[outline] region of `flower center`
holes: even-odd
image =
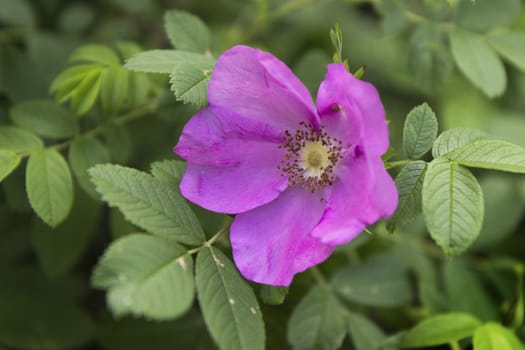
[[[295,185],[299,184],[312,192],[333,184],[335,180],[334,168],[339,160],[343,158],[343,149],[342,142],[336,138],[328,136],[323,127],[318,130],[313,127],[310,123],[301,122],[299,128],[292,133],[286,129],[283,139],[285,143],[278,147],[286,150],[285,157],[277,167],[281,172],[281,176],[288,176],[288,181],[290,185]]]

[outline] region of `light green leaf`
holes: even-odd
[[[102,45],[94,44],[85,45],[78,48],[73,51],[69,58],[69,62],[92,62],[110,66],[116,66],[120,65],[120,60],[117,54],[110,48],[106,46]]]
[[[479,183],[469,170],[458,164],[438,157],[430,163],[423,183],[422,198],[423,212],[427,226],[431,236],[447,255],[459,254],[469,247],[479,235],[484,216],[483,197]]]
[[[434,158],[440,157],[459,148],[476,140],[481,139],[488,136],[482,131],[477,129],[461,128],[453,128],[446,131],[439,135],[439,136],[435,142],[432,150],[432,154]]]
[[[171,89],[174,93],[178,101],[195,105],[198,108],[205,106],[207,103],[207,89],[208,83],[211,77],[212,68],[211,64],[204,69],[201,67],[192,66],[182,67],[174,72],[170,77],[170,81]]]
[[[145,103],[149,93],[151,85],[150,79],[148,77],[145,73],[137,72],[133,72],[129,78],[129,88],[128,97],[130,102],[133,107],[137,107]]]
[[[105,201],[111,206],[118,207],[128,220],[151,233],[164,237],[174,239],[182,243],[196,245],[204,242],[205,237],[201,227],[195,216],[186,203],[176,191],[166,184],[150,175],[131,168],[108,164],[106,165],[97,165],[89,170],[93,182]]]
[[[10,150],[16,152],[31,152],[37,150],[42,149],[44,145],[41,139],[32,133],[26,130],[15,127],[9,126],[0,126],[0,149],[6,150]]]
[[[0,182],[4,180],[9,174],[17,168],[21,161],[21,157],[12,151],[6,150],[0,150]]]
[[[477,328],[481,326],[481,322],[472,315],[461,313],[450,313],[435,316],[422,321],[406,333],[403,339],[402,347],[407,348],[414,348],[438,345],[460,340],[473,335]]]
[[[178,188],[181,180],[186,168],[186,164],[184,161],[176,160],[163,160],[165,161],[156,162],[151,165],[151,172],[155,177],[169,185],[173,188]]]
[[[337,272],[334,276],[332,282],[334,289],[338,294],[352,302],[379,307],[394,307],[404,305],[410,302],[412,296],[410,283],[408,279],[406,266],[400,262],[398,258],[390,254],[380,254],[371,257],[365,263],[358,265],[350,265]]]
[[[107,163],[110,161],[109,153],[105,147],[96,139],[87,137],[79,137],[74,139],[69,149],[68,157],[73,173],[81,186],[92,198],[96,199],[100,198],[91,181],[87,170],[96,164]]]
[[[469,313],[484,321],[494,320],[497,316],[497,308],[491,298],[482,282],[476,273],[465,265],[461,260],[456,259],[445,263],[443,270],[443,279],[449,302],[450,308],[454,310]]]
[[[193,261],[184,248],[172,241],[158,237],[141,234],[132,234],[119,239],[111,244],[98,263],[93,273],[92,280],[93,286],[100,289],[108,289],[107,300],[112,311],[117,316],[131,314],[157,320],[173,319],[180,316],[190,308],[194,298]]]
[[[195,52],[203,53],[210,48],[210,35],[209,30],[203,21],[197,17],[185,11],[172,10],[165,13],[164,22],[166,32],[172,44],[176,49]]]
[[[259,295],[261,299],[265,304],[272,305],[279,305],[283,303],[288,293],[288,287],[275,286],[269,285],[262,285],[260,290]]]
[[[487,96],[492,98],[499,96],[504,92],[507,82],[506,75],[503,64],[492,48],[479,36],[470,32],[459,30],[454,30],[449,33],[452,53],[458,67],[469,80],[473,84],[484,92]]]
[[[106,116],[111,116],[117,113],[123,106],[128,93],[130,72],[119,66],[117,67],[107,68],[101,73],[100,94],[103,111]]]
[[[520,15],[522,6],[519,0],[500,0],[496,1],[490,0],[476,0],[475,4],[467,1],[461,1],[458,5],[456,11],[456,16],[455,20],[460,26],[477,31],[483,31],[491,28],[508,26],[511,23]]]
[[[525,174],[525,148],[504,141],[496,140],[477,140],[467,144],[456,150],[447,154],[445,157],[465,166],[472,167],[498,170]]]
[[[310,290],[293,311],[288,322],[288,340],[292,345],[294,349],[313,349],[334,350],[340,347],[346,334],[346,321],[342,312],[342,307],[336,297],[328,290],[320,286],[316,286]]]
[[[525,32],[511,31],[495,31],[487,36],[489,44],[501,55],[517,67],[523,71],[525,71],[525,44]]]
[[[71,97],[75,89],[89,73],[96,71],[100,72],[101,70],[100,66],[96,64],[84,64],[71,67],[67,69],[61,73],[52,81],[49,91],[52,94],[56,94],[55,98],[58,104],[62,103]]]
[[[403,143],[406,155],[411,159],[418,159],[431,149],[437,135],[438,125],[437,119],[431,108],[425,102],[421,105],[416,107],[410,111],[406,118],[403,131]]]
[[[0,22],[9,26],[33,27],[35,24],[35,17],[30,2],[26,0],[2,0],[0,8]]]
[[[212,246],[201,250],[198,254],[196,264],[196,285],[200,305],[208,329],[221,350],[265,350],[265,337],[264,324],[259,306],[251,288],[241,277],[232,262],[221,252]]]
[[[525,346],[515,334],[510,330],[497,323],[492,322],[484,325],[477,329],[474,335],[473,340],[474,350],[524,350]]]
[[[134,71],[152,73],[159,73],[170,74],[180,67],[195,65],[197,68],[202,66],[206,67],[210,66],[213,67],[214,59],[205,55],[195,53],[176,50],[153,50],[142,52],[127,60],[125,66],[126,68]]]
[[[397,228],[413,220],[421,211],[421,191],[427,167],[426,161],[415,161],[404,167],[396,177],[395,182],[398,190],[399,200],[397,209],[393,216],[389,220],[387,226],[392,233]]]
[[[10,117],[15,124],[20,127],[45,137],[56,138],[65,138],[73,136],[76,130],[76,125],[73,116],[61,107],[48,100],[34,100],[16,104],[10,111]]]
[[[100,68],[100,69],[91,71],[83,77],[81,82],[76,86],[71,95],[71,108],[76,116],[80,116],[88,112],[92,108],[95,103],[100,90],[101,80],[101,75],[104,69]]]
[[[367,318],[357,313],[350,313],[347,317],[348,326],[351,337],[356,350],[379,350],[386,338],[385,334],[380,328]]]
[[[73,200],[73,187],[71,175],[68,165],[62,156],[54,149],[51,148],[33,153],[29,158],[26,173],[26,188],[29,201],[33,209],[36,213],[44,222],[53,227],[57,226],[69,215]]]

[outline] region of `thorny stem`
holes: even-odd
[[[155,102],[151,102],[146,104],[141,108],[131,111],[120,116],[110,120],[105,123],[94,128],[86,132],[82,135],[86,137],[95,137],[103,133],[108,128],[112,126],[119,126],[124,125],[130,122],[148,115],[154,112],[155,106]],[[63,142],[48,147],[53,148],[58,151],[64,150],[69,147],[73,140],[73,138]],[[26,152],[19,155],[23,157],[27,157],[31,155],[31,152]]]

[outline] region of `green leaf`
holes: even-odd
[[[182,243],[196,245],[205,241],[205,237],[201,227],[195,216],[186,203],[176,191],[166,184],[150,175],[131,168],[108,164],[106,165],[97,165],[89,170],[93,182],[104,200],[108,202],[110,206],[118,207],[129,221],[156,235],[177,240]]]
[[[52,82],[49,89],[49,93],[56,94],[55,98],[58,105],[64,102],[72,96],[74,92],[74,90],[82,81],[87,75],[94,71],[101,71],[100,65],[95,64],[84,64],[71,67],[67,69],[58,75]]]
[[[165,161],[156,162],[151,165],[151,173],[158,179],[164,182],[169,185],[173,188],[178,188],[181,180],[186,168],[186,164],[184,161],[176,160],[163,160]]]
[[[511,23],[518,17],[521,12],[521,5],[520,0],[499,0],[495,2],[492,0],[476,0],[475,4],[467,1],[461,1],[458,5],[456,11],[456,16],[455,20],[460,26],[477,31],[483,31],[491,28],[508,26]]]
[[[200,305],[208,329],[221,350],[260,350],[265,349],[265,337],[264,324],[257,300],[251,288],[241,277],[232,262],[221,252],[213,247],[206,247],[199,252],[196,263],[196,285]]]
[[[460,340],[473,335],[476,330],[481,326],[481,322],[472,315],[461,313],[450,313],[435,316],[422,321],[406,333],[403,339],[402,347],[407,348],[414,348],[438,345]]]
[[[431,236],[447,255],[459,254],[469,247],[479,235],[484,216],[483,197],[479,183],[469,170],[458,164],[442,158],[437,158],[430,163],[423,183],[422,200],[424,218]]]
[[[100,289],[108,289],[107,300],[112,311],[117,316],[131,314],[157,320],[173,319],[179,317],[191,307],[194,298],[193,261],[184,248],[172,241],[158,237],[141,234],[132,234],[119,239],[111,244],[98,263],[93,273],[92,280],[93,286]]]
[[[342,307],[336,297],[328,290],[320,286],[316,286],[310,290],[293,311],[288,322],[288,333],[287,337],[294,349],[313,349],[334,350],[340,347],[346,335],[346,321],[342,312]]]
[[[33,27],[35,24],[35,17],[30,3],[26,0],[2,0],[0,8],[0,22],[9,26]]]
[[[116,66],[120,65],[120,60],[117,54],[110,48],[103,45],[91,44],[89,45],[85,45],[78,48],[73,51],[69,58],[69,62],[92,62],[104,65],[111,66]]]
[[[33,100],[17,104],[10,109],[10,117],[15,124],[20,127],[45,137],[56,138],[65,138],[73,136],[76,130],[76,126],[74,118],[67,111],[50,101],[44,100]]]
[[[186,65],[178,67],[170,76],[171,89],[174,93],[178,101],[192,104],[199,108],[205,106],[207,103],[207,88],[211,75],[211,73],[214,65],[209,64],[205,65]]]
[[[208,66],[213,67],[214,59],[205,55],[195,53],[176,50],[153,50],[142,52],[127,60],[125,66],[126,68],[134,71],[152,73],[159,73],[170,74],[174,72],[177,68],[194,65],[197,67]]]
[[[130,72],[119,66],[106,69],[101,73],[100,94],[103,111],[106,116],[111,116],[117,113],[123,106],[128,93],[129,85],[129,78]]]
[[[474,350],[524,350],[525,346],[513,332],[497,323],[492,322],[484,325],[477,329],[474,335],[473,340]]]
[[[133,107],[137,107],[145,103],[147,99],[149,91],[150,91],[151,83],[148,77],[145,73],[136,72],[132,72],[129,77],[129,84],[128,82],[129,90],[128,95],[130,102]]]
[[[389,220],[387,226],[392,233],[397,228],[413,220],[417,215],[421,213],[421,193],[423,182],[427,168],[426,162],[422,161],[414,161],[403,168],[396,177],[395,182],[398,190],[399,200],[397,209],[393,216]]]
[[[468,167],[472,167],[498,170],[525,174],[525,148],[504,141],[496,140],[476,140],[459,148],[454,151],[447,154],[446,158]]]
[[[165,13],[164,22],[166,32],[172,44],[176,49],[195,52],[203,53],[210,48],[210,35],[209,30],[203,21],[197,17],[185,11],[172,10]]]
[[[398,258],[390,254],[382,254],[373,256],[360,265],[350,265],[342,269],[335,274],[332,283],[335,290],[338,294],[352,302],[379,307],[394,307],[404,305],[409,303],[412,297],[411,288],[407,273],[406,266],[400,262]]]
[[[498,313],[497,308],[477,274],[469,268],[461,261],[457,259],[446,263],[443,269],[443,279],[448,296],[449,304],[453,310],[465,312],[474,315],[483,321],[487,321],[496,319]]]
[[[522,44],[525,42],[525,32],[511,31],[504,30],[491,33],[486,37],[490,45],[502,56],[517,67],[523,71],[525,71],[525,45]]]
[[[102,143],[95,138],[85,137],[81,136],[73,140],[69,149],[68,157],[73,173],[81,186],[92,198],[96,199],[100,198],[91,181],[87,170],[96,164],[107,163],[110,161],[109,153]]]
[[[0,126],[0,149],[5,150],[10,150],[16,152],[30,152],[42,149],[44,145],[41,139],[32,133],[26,130],[15,127],[9,126]]]
[[[437,119],[431,108],[425,102],[421,105],[416,107],[409,112],[405,121],[403,132],[403,143],[405,151],[409,159],[418,159],[431,149],[437,135],[438,127]]]
[[[29,201],[33,209],[36,213],[44,222],[53,227],[57,226],[69,215],[73,200],[73,187],[71,175],[68,165],[62,156],[54,149],[51,148],[33,153],[29,158],[26,173],[26,188]]]
[[[502,95],[505,89],[507,81],[503,64],[500,59],[491,47],[482,38],[475,34],[466,31],[458,30],[454,30],[449,33],[452,53],[457,65],[462,72],[470,81],[473,84],[484,92],[487,96],[492,98]]]
[[[105,129],[104,134],[105,144],[108,149],[110,153],[111,159],[117,163],[124,164],[128,162],[133,154],[133,147],[134,147],[128,127],[126,125],[114,126],[110,125]]]
[[[0,150],[0,182],[4,180],[9,174],[17,168],[21,161],[21,157],[12,151],[4,150]]]
[[[347,316],[348,328],[354,345],[356,350],[379,350],[386,339],[384,332],[380,328],[367,318],[357,313],[351,313]]]
[[[260,290],[259,295],[261,299],[265,304],[272,305],[279,305],[283,303],[288,293],[288,287],[275,286],[269,285],[262,285]]]
[[[86,252],[94,235],[98,233],[101,204],[94,201],[82,193],[76,195],[73,207],[69,216],[58,228],[53,229],[37,221],[34,226],[32,238],[33,248],[40,265],[47,276],[51,278],[55,278],[66,275],[83,256]]]
[[[88,112],[92,108],[95,103],[100,90],[101,80],[101,76],[103,71],[101,67],[100,69],[93,70],[84,76],[81,81],[78,85],[73,91],[71,95],[71,108],[76,116],[80,116]]]
[[[439,135],[439,136],[435,142],[432,150],[432,154],[434,158],[440,157],[459,148],[476,140],[484,138],[487,136],[483,131],[477,129],[461,128],[453,128],[446,131]]]

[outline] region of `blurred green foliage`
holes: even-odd
[[[436,169],[454,170],[446,162],[427,166],[426,161],[439,156],[487,135],[525,147],[525,2],[521,0],[134,0],[124,1],[0,0],[0,299],[0,349],[215,349],[260,348],[277,349],[394,349],[440,345],[445,349],[523,349],[524,329],[523,268],[525,252],[525,177],[481,169],[457,171],[471,183],[485,213],[479,236],[471,247],[463,240],[457,244],[465,251],[460,257],[448,258],[431,239],[423,222],[436,212],[412,192],[420,193],[426,172],[440,176]],[[182,203],[176,187],[184,165],[162,161],[175,159],[171,150],[188,118],[206,103],[206,88],[216,56],[233,45],[246,44],[267,50],[289,64],[314,96],[334,53],[329,32],[339,22],[342,45],[336,40],[336,58],[347,62],[352,72],[364,67],[364,78],[378,87],[388,115],[392,148],[390,164],[419,159],[397,173],[396,183],[409,189],[402,198],[403,212],[369,229],[374,235],[364,235],[342,247],[323,265],[299,276],[288,290],[246,283],[229,264],[229,257],[214,247],[198,252],[195,287],[191,257],[158,222],[146,222],[130,201],[123,203],[120,196],[136,194],[121,188],[113,198],[105,192],[116,191],[103,172],[95,182],[106,201],[122,210],[107,207],[91,182],[87,170],[97,164],[111,162],[142,170],[118,167],[134,188],[145,186],[143,211],[156,209],[147,194],[156,192],[174,207],[162,220],[174,225],[196,221],[183,243],[196,245],[207,239],[229,252],[227,238],[213,236],[229,223],[231,218]],[[475,223],[456,232],[468,233],[482,217],[479,211],[455,213]],[[117,253],[124,248],[148,261],[134,270],[136,259],[127,260]],[[146,304],[120,303],[126,295],[146,295]],[[486,162],[508,170],[504,151]],[[230,267],[225,277],[209,262],[216,259]],[[247,320],[234,331],[223,323],[233,319]],[[255,308],[242,313],[232,306],[237,300]],[[456,152],[453,160],[467,164],[469,160]],[[441,228],[429,226],[432,237],[439,236]],[[416,127],[429,127],[421,139]],[[442,248],[456,244],[435,239]],[[104,294],[90,285],[109,290],[106,303]],[[123,280],[119,272],[129,273],[131,280]],[[211,290],[226,291],[214,299]],[[172,285],[185,287],[171,294]],[[181,206],[187,216],[178,217]],[[194,302],[194,286],[200,303]],[[447,186],[447,179],[434,187]]]

